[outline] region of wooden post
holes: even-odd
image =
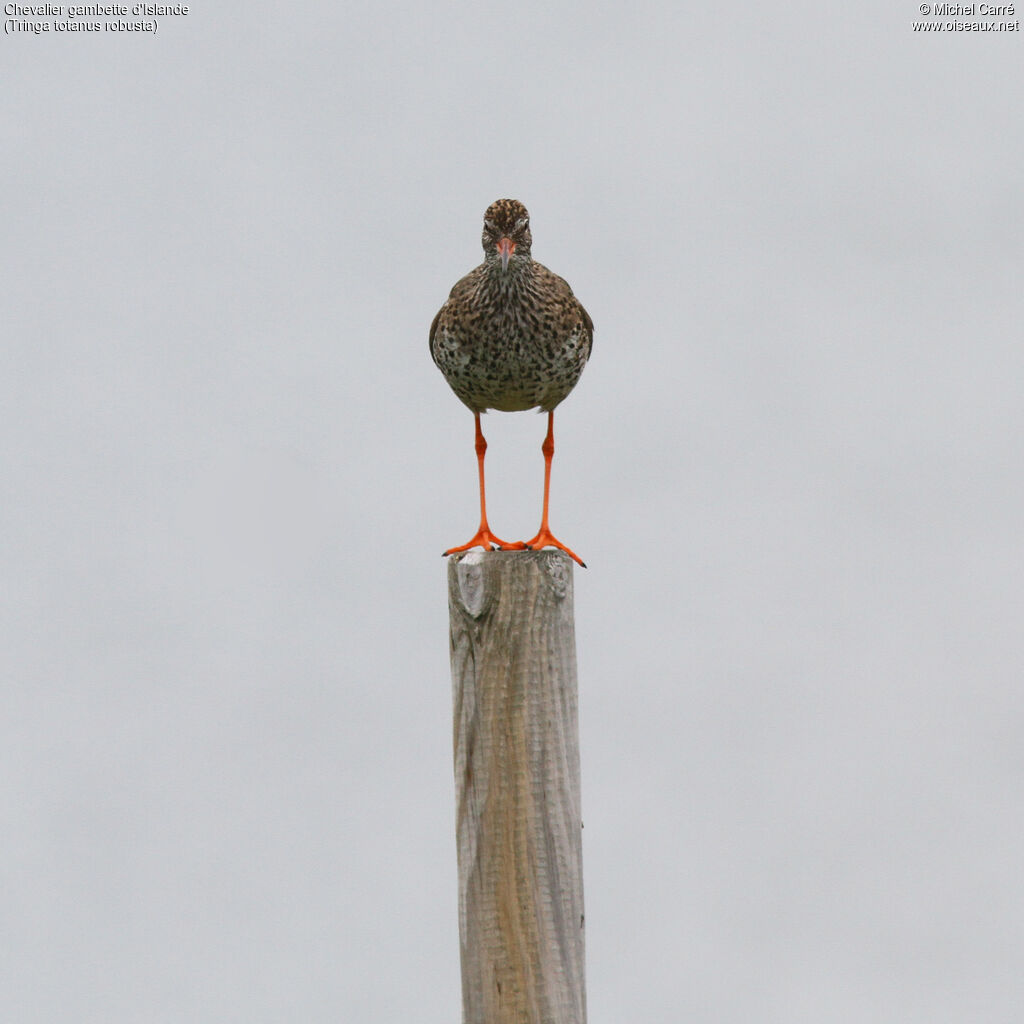
[[[584,925],[576,664],[573,610],[573,562],[559,550],[530,552],[471,552],[450,557],[448,565],[456,791],[459,911],[464,1024],[585,1024]]]

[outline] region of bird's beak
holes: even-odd
[[[515,243],[511,241],[508,237],[502,237],[498,243],[498,250],[501,257],[502,267],[503,271],[507,270],[509,260],[515,248]]]

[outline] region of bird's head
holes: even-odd
[[[509,199],[499,199],[490,205],[484,215],[482,242],[487,261],[500,260],[503,272],[507,270],[510,260],[514,258],[529,261],[532,238],[530,232],[528,211],[520,201]]]

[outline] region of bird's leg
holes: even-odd
[[[553,411],[549,411],[548,416],[548,428],[546,437],[542,445],[542,451],[545,461],[544,489],[541,525],[537,535],[526,543],[526,547],[534,550],[549,546],[553,546],[564,551],[585,569],[585,563],[570,549],[554,537],[549,528],[548,518],[551,464],[554,452],[553,423]]]
[[[445,556],[464,551],[479,545],[488,551],[494,545],[501,549],[522,549],[526,546],[521,543],[510,543],[497,538],[491,531],[487,521],[485,491],[484,460],[487,444],[482,432],[479,411],[475,414],[475,447],[478,463],[481,520],[478,531],[470,541],[463,545],[449,549],[444,552]]]

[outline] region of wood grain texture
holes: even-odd
[[[534,552],[470,552],[448,559],[453,689],[460,933],[464,1024],[584,1024],[586,1017],[584,974],[584,923],[576,663],[573,611],[573,563],[563,552],[546,550]]]

